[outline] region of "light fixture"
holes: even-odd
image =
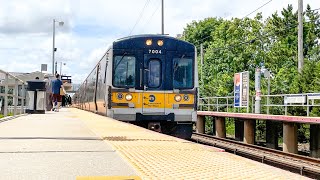
[[[162,41],[164,40],[158,40],[157,43],[159,46],[162,46],[164,42]]]
[[[151,39],[147,39],[146,41],[146,45],[150,46],[151,44],[152,46],[152,40]]]
[[[131,101],[133,97],[131,94],[127,94],[125,97],[125,98],[127,101]]]
[[[180,95],[175,95],[174,99],[176,102],[180,102],[182,98]]]

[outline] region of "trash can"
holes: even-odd
[[[39,80],[34,80],[32,81],[27,81],[28,84],[27,89],[27,95],[28,99],[27,102],[28,108],[26,109],[26,113],[39,114],[43,114],[45,113],[45,109],[46,103],[45,105],[46,99],[45,100],[46,86],[46,82]]]

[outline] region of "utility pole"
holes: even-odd
[[[303,48],[303,0],[298,0],[298,72],[301,73],[302,73],[303,65],[304,65]]]
[[[53,77],[55,74],[55,70],[54,66],[55,60],[55,19],[53,19],[53,42],[52,57],[52,73]]]
[[[261,94],[261,71],[260,67],[257,67],[255,73],[255,89],[256,93],[255,102],[255,113],[260,114],[260,110]]]
[[[203,84],[203,44],[200,44],[200,52],[201,66],[201,80]]]
[[[162,0],[162,35],[164,35],[164,0]]]
[[[54,77],[57,73],[57,62],[55,62],[55,73],[53,75]]]

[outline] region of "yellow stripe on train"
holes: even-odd
[[[126,108],[130,107],[139,108],[173,108],[173,104],[180,105],[190,105],[194,104],[194,95],[192,94],[180,94],[172,93],[150,92],[143,92],[145,93],[139,92],[113,92],[112,95],[112,107],[115,108]],[[192,106],[188,106],[186,107],[181,107],[187,109],[191,109],[194,107]],[[131,99],[129,98],[132,97]]]

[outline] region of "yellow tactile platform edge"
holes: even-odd
[[[80,176],[82,177],[77,177],[76,180],[141,180],[141,178],[137,176]]]
[[[88,112],[76,109],[69,109],[72,113],[78,116],[91,130],[102,138],[108,143],[125,159],[134,167],[139,175],[143,179],[305,179],[305,177],[250,160],[228,153],[219,151],[218,149],[212,148],[169,136],[150,131],[145,129]]]

